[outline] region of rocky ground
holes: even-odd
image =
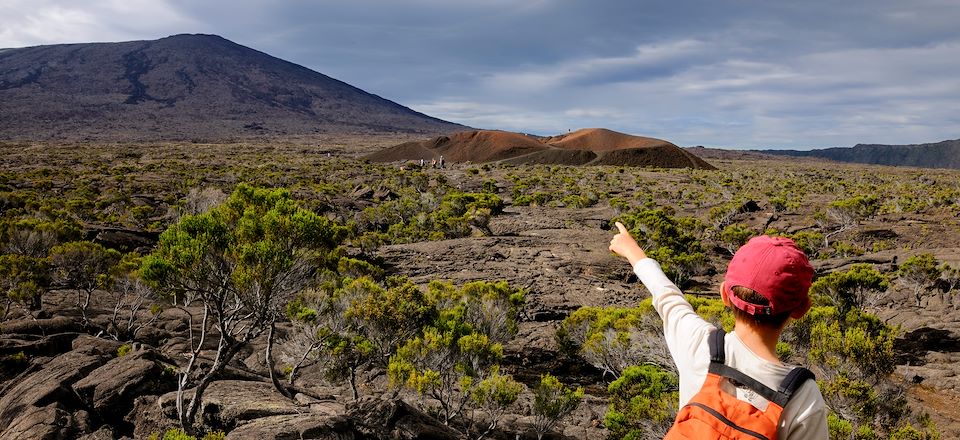
[[[585,402],[554,433],[553,438],[606,438],[601,424],[606,408],[604,377],[587,363],[559,354],[554,331],[563,318],[581,306],[631,306],[647,296],[625,263],[609,253],[609,220],[618,213],[605,202],[589,208],[507,206],[503,214],[491,218],[488,234],[456,239],[382,246],[372,254],[392,273],[407,275],[419,284],[438,279],[460,283],[476,280],[505,280],[528,291],[518,335],[506,348],[505,370],[529,386],[544,372],[552,372],[568,384],[586,386]],[[44,297],[44,316],[8,320],[1,325],[0,358],[24,353],[25,362],[6,362],[0,372],[0,440],[36,438],[142,438],[175,426],[175,370],[184,364],[188,322],[182,312],[169,308],[141,333],[138,342],[121,350],[122,343],[91,335],[74,309],[75,293],[56,290]],[[317,370],[304,369],[294,399],[283,398],[270,384],[264,360],[263,337],[239,354],[222,379],[214,383],[204,396],[199,419],[227,432],[228,439],[278,438],[453,438],[456,434],[420,409],[416,397],[387,388],[383,375],[367,374],[361,380],[361,399],[353,402],[346,385],[326,382]],[[896,347],[902,364],[895,371],[909,386],[910,399],[933,416],[946,439],[960,437],[960,305],[951,297],[928,296],[918,308],[909,294],[896,287],[873,310],[887,322],[901,326],[903,334]],[[821,272],[844,268],[856,262],[869,262],[885,270],[920,250],[932,250],[940,261],[960,264],[960,236],[955,218],[907,214],[883,214],[863,223],[846,237],[855,241],[857,234],[889,236],[896,246],[855,256],[814,261]],[[762,200],[757,209],[742,213],[737,220],[751,226],[793,230],[810,226],[809,211],[792,214],[774,213]],[[524,397],[504,420],[496,438],[530,437],[529,397]],[[110,317],[113,298],[99,294],[91,312],[93,327]],[[693,291],[711,296],[719,284],[721,274],[709,273],[695,279]],[[641,177],[671,185],[690,184],[687,176],[643,171]],[[471,190],[463,165],[437,172]],[[719,163],[721,169],[743,165],[731,161]],[[722,267],[724,257],[717,252],[715,267]]]

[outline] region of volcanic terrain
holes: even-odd
[[[371,161],[386,162],[409,160],[432,160],[442,158],[446,161],[479,163],[486,162],[501,162],[517,164],[596,165],[637,166],[669,168],[717,169],[709,163],[665,140],[626,134],[602,128],[588,128],[557,136],[543,137],[505,131],[483,130],[467,131],[423,141],[406,142],[365,157]]]
[[[0,139],[122,140],[126,141],[183,140],[215,140],[337,133],[365,134],[410,133],[434,135],[462,130],[467,127],[430,117],[307,68],[274,57],[214,35],[181,35],[150,41],[52,45],[0,50]]]

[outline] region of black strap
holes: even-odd
[[[708,343],[710,351],[711,363],[725,364],[725,332],[723,329],[717,328],[708,336]]]
[[[728,379],[736,385],[745,387],[753,391],[769,401],[776,403],[782,407],[786,405],[789,400],[789,396],[772,389],[762,383],[751,377],[732,367],[722,364],[711,363],[708,371]]]
[[[779,392],[785,395],[788,401],[796,391],[808,380],[815,380],[815,375],[809,370],[803,367],[796,367],[784,378],[779,387]]]
[[[807,380],[815,378],[814,374],[804,367],[798,367],[791,370],[781,383],[778,390],[774,390],[733,367],[725,365],[725,347],[724,343],[725,333],[722,329],[717,329],[708,336],[708,344],[710,349],[711,361],[709,372],[727,378],[739,386],[743,386],[755,392],[767,400],[775,403],[784,408],[794,394]]]

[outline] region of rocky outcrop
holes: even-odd
[[[141,351],[112,359],[71,386],[86,407],[90,408],[103,420],[117,417],[127,412],[137,397],[142,395],[161,394],[171,390],[174,385],[173,375],[164,371],[163,364],[170,365],[170,361],[161,361],[153,351]]]
[[[72,351],[56,357],[44,364],[40,370],[24,377],[6,391],[0,401],[0,431],[3,439],[49,438],[70,438],[69,433],[86,424],[86,413],[75,413],[69,409],[78,407],[71,385],[107,361],[107,357],[92,350],[81,349]]]
[[[375,398],[366,398],[354,403],[348,406],[349,419],[353,420],[360,438],[412,440],[441,439],[449,439],[460,438],[459,434],[432,417],[398,399],[386,400]]]
[[[54,403],[43,407],[28,406],[7,426],[0,432],[0,440],[42,439],[47,440],[59,440],[72,438],[71,434],[77,431],[75,421],[71,414],[58,403]]]
[[[334,415],[317,412],[313,413],[272,416],[257,419],[238,427],[227,435],[227,440],[297,440],[305,438],[323,440],[342,440],[359,438],[354,433],[352,422],[343,414]]]

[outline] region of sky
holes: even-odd
[[[287,1],[241,0],[0,0],[0,48],[66,43],[148,40],[183,33],[211,33],[312,69],[427,114],[474,127],[550,135],[588,127],[603,127],[631,134],[658,137],[682,146],[797,149],[853,146],[858,143],[909,144],[960,139],[960,0],[741,0],[309,0]]]

